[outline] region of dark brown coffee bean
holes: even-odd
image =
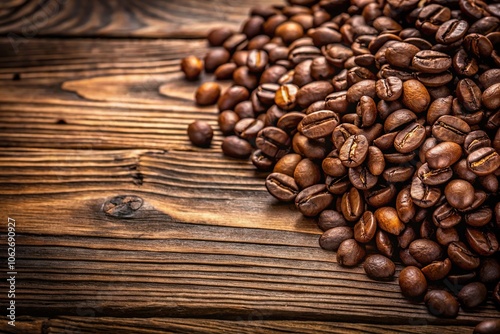
[[[416,205],[423,208],[428,208],[434,206],[438,201],[441,195],[441,190],[436,187],[431,187],[423,183],[421,179],[417,177],[414,177],[411,184],[410,193],[412,199],[415,204]]]
[[[470,77],[474,76],[478,72],[479,68],[479,64],[476,58],[470,56],[464,49],[460,49],[454,54],[452,62],[453,68],[458,75]]]
[[[436,316],[444,317],[449,318],[453,318],[457,317],[459,309],[459,304],[452,294],[446,291],[442,290],[431,290],[425,295],[424,300],[427,307],[430,313]]]
[[[444,44],[451,44],[458,41],[464,37],[469,27],[467,21],[454,19],[450,19],[442,24],[436,32],[435,38],[437,42]]]
[[[376,77],[368,68],[356,66],[351,68],[347,71],[346,78],[348,86],[351,86],[359,82],[366,80],[374,80],[377,78]]]
[[[233,81],[238,85],[240,85],[250,90],[252,90],[256,88],[258,84],[258,79],[256,75],[252,73],[250,73],[249,68],[246,66],[239,66],[233,73]]]
[[[298,39],[302,37],[304,33],[304,28],[298,23],[292,21],[282,22],[279,26],[276,27],[275,34],[276,36],[281,38],[285,44],[289,44]]]
[[[412,60],[412,66],[418,71],[425,73],[439,73],[443,72],[447,70],[451,67],[452,63],[451,57],[444,53],[431,50],[422,50],[415,54]]]
[[[245,101],[240,102],[234,106],[234,111],[240,118],[255,118],[256,116],[254,111],[253,108],[252,102],[248,100],[243,100]]]
[[[325,184],[317,184],[303,190],[299,193],[295,199],[295,205],[303,215],[311,217],[319,214],[331,204],[333,200],[333,195],[327,191]]]
[[[493,319],[495,320],[485,320],[479,323],[474,329],[473,334],[495,334],[500,332],[500,320]]]
[[[410,124],[405,128],[399,132],[395,139],[394,144],[395,149],[399,152],[404,153],[408,153],[416,149],[421,146],[424,141],[426,137],[425,127],[415,122]]]
[[[318,219],[317,223],[321,230],[326,231],[333,228],[343,226],[347,226],[347,223],[345,219],[342,214],[337,211],[333,210],[325,210],[323,211],[322,211],[318,218]]]
[[[302,158],[299,154],[291,153],[287,154],[280,159],[278,161],[274,167],[273,172],[285,174],[291,177],[293,177],[295,169],[298,164],[302,159]]]
[[[365,198],[368,204],[375,208],[386,206],[396,197],[396,187],[392,184],[386,185],[380,183],[373,188],[365,192]]]
[[[314,46],[304,45],[305,46],[301,46],[294,48],[290,47],[290,51],[289,53],[288,60],[292,62],[293,65],[296,65],[307,60],[310,60],[309,67],[313,59],[319,56],[321,56],[321,52],[318,48]]]
[[[272,159],[264,155],[261,150],[256,150],[252,153],[251,158],[251,160],[253,164],[258,170],[263,171],[268,171],[272,169],[274,165],[275,161]]]
[[[236,105],[241,102],[248,99],[250,94],[246,88],[238,85],[234,85],[225,90],[220,97],[218,101],[218,107],[219,111],[229,110],[233,110]]]
[[[348,169],[344,166],[343,166],[341,161],[338,157],[338,154],[336,150],[335,150],[329,154],[322,162],[322,168],[325,174],[335,177],[339,177],[347,174]],[[331,153],[336,153],[334,154]]]
[[[303,108],[307,107],[314,102],[321,100],[324,100],[327,95],[333,92],[333,86],[327,81],[315,81],[301,87],[297,93],[296,99],[299,106]]]
[[[226,50],[224,48],[218,47],[217,48],[213,48],[208,51],[204,59],[204,61],[205,71],[210,73],[217,69],[219,66],[228,62],[230,58],[230,53]]]
[[[340,265],[344,266],[351,267],[355,266],[361,263],[366,254],[366,252],[363,245],[360,245],[356,240],[352,239],[347,239],[341,243],[337,251],[337,261]]]
[[[375,99],[376,93],[376,84],[375,80],[363,80],[353,85],[348,89],[346,94],[347,102],[351,103],[355,103],[359,102],[362,96],[368,96]]]
[[[335,227],[328,230],[323,233],[319,239],[319,243],[321,248],[332,251],[337,251],[341,243],[346,240],[353,238],[353,228],[346,226],[338,226],[340,227]]]
[[[259,16],[251,16],[243,23],[242,27],[241,32],[246,35],[248,39],[250,39],[258,35],[262,32],[262,26],[264,22],[265,21],[263,17]]]
[[[319,27],[315,29],[308,31],[308,35],[312,38],[314,45],[318,47],[321,47],[325,45],[334,43],[338,43],[342,41],[342,37],[339,31],[333,26],[331,26],[327,25]]]
[[[299,89],[296,85],[290,84],[283,85],[276,91],[275,100],[274,100],[277,106],[286,111],[291,110],[297,105],[297,93]]]
[[[412,200],[410,192],[410,187],[404,187],[398,194],[396,201],[396,208],[397,214],[399,218],[403,223],[407,223],[414,217],[416,213],[416,209]],[[407,247],[402,247],[405,248]]]
[[[279,128],[283,130],[292,135],[293,134],[298,130],[296,129],[298,125],[305,116],[305,114],[298,112],[289,112],[282,116],[278,121],[276,125]]]
[[[217,80],[224,80],[231,79],[233,76],[234,72],[237,68],[238,66],[234,63],[227,63],[219,66],[217,68],[214,73]]]
[[[496,171],[500,166],[500,155],[491,147],[484,147],[476,150],[468,155],[467,160],[467,165],[470,170],[479,176],[484,176],[492,173]]]
[[[299,187],[303,189],[318,183],[321,179],[321,172],[318,166],[314,162],[306,158],[298,163],[294,171],[294,178]]]
[[[357,167],[349,168],[348,174],[349,179],[353,186],[361,190],[367,190],[373,188],[376,184],[378,180],[378,177],[371,174],[367,167],[365,165],[361,165]]]
[[[485,90],[482,95],[482,104],[487,108],[491,110],[495,110],[499,108],[500,108],[500,83],[497,83],[492,85]]]
[[[250,72],[256,73],[260,73],[264,70],[268,63],[268,56],[266,52],[262,50],[251,50],[248,55],[247,61],[246,64]]]
[[[485,58],[490,57],[494,49],[493,45],[489,39],[485,36],[481,34],[474,33],[470,33],[464,38],[463,45],[465,50],[470,53],[479,58]]]
[[[476,307],[486,301],[487,295],[487,288],[483,283],[479,282],[474,282],[466,285],[461,289],[457,296],[460,302],[461,306],[467,309],[471,309]]]
[[[278,173],[275,172],[270,174],[266,179],[265,185],[269,193],[276,198],[281,201],[285,202],[294,201],[296,197],[299,192],[299,189],[294,179],[286,174]]]
[[[378,147],[374,146],[369,146],[366,160],[367,162],[367,166],[371,174],[377,176],[382,174],[385,168],[385,162],[384,157],[382,152]]]
[[[454,265],[461,269],[466,270],[473,270],[479,267],[480,263],[479,256],[469,250],[464,243],[460,242],[452,242],[448,247],[448,256]]]
[[[478,79],[479,79],[479,82],[484,89],[486,89],[491,86],[495,84],[500,83],[500,68],[494,68],[487,70],[480,75]]]
[[[394,235],[398,235],[404,230],[405,226],[398,216],[396,209],[389,207],[383,207],[376,210],[374,214],[378,224],[378,227],[387,232]]]
[[[458,144],[463,144],[466,136],[471,130],[470,126],[464,121],[457,117],[449,115],[443,115],[437,119],[434,123],[432,127],[432,132],[433,136],[442,141],[449,141],[454,142]]]
[[[400,249],[399,252],[399,257],[401,261],[401,263],[405,266],[413,266],[421,269],[423,266],[419,262],[415,260],[411,254],[410,255],[409,249]]]
[[[369,127],[360,128],[358,132],[359,135],[364,135],[367,139],[370,145],[371,144],[372,144],[375,139],[376,138],[380,137],[383,133],[383,128],[382,124],[378,123],[375,123],[375,124]]]
[[[242,50],[247,46],[248,42],[247,36],[244,34],[233,34],[233,35],[226,39],[224,43],[223,42],[223,46],[228,52],[233,53],[236,51]]]
[[[393,277],[395,272],[395,265],[393,261],[386,257],[378,254],[374,254],[367,257],[363,264],[364,271],[370,278],[378,280],[384,280],[389,279]]]
[[[465,138],[464,142],[464,146],[466,153],[470,154],[472,152],[480,148],[485,147],[491,147],[491,141],[487,133],[481,130],[477,130],[469,133]]]
[[[365,211],[363,215],[359,221],[355,224],[354,229],[354,236],[355,240],[361,243],[367,243],[371,241],[374,237],[377,229],[377,223],[373,214],[371,211]]]
[[[417,239],[417,233],[414,228],[410,225],[406,225],[405,229],[403,231],[397,238],[399,247],[403,249],[408,248],[409,245],[416,239]]]
[[[391,239],[389,238],[389,234],[379,229],[376,233],[375,238],[377,250],[383,255],[389,258],[393,257],[394,251],[394,246],[392,243]]]
[[[425,277],[419,268],[412,266],[408,266],[401,270],[399,277],[399,285],[403,294],[407,297],[412,298],[417,298],[423,296],[427,289],[427,282]]]
[[[287,69],[283,66],[277,65],[273,65],[264,70],[264,71],[261,76],[259,84],[270,83],[278,83],[278,81],[286,72],[287,74]]]
[[[218,83],[212,82],[206,82],[201,85],[197,88],[195,95],[195,100],[197,104],[202,106],[215,104],[220,96],[221,89]]]
[[[342,44],[338,43],[333,43],[324,46],[321,48],[321,52],[328,62],[333,66],[338,68],[342,68],[347,59],[353,56],[353,51],[348,47]]]
[[[356,114],[360,117],[361,121],[361,127],[368,127],[372,126],[375,122],[377,117],[377,108],[375,102],[372,98],[367,96],[362,96],[356,107]]]
[[[325,108],[341,114],[346,112],[349,105],[347,101],[347,91],[340,91],[338,92],[332,93],[325,97]]]
[[[385,119],[384,126],[384,131],[387,133],[403,128],[414,121],[417,120],[417,116],[411,111],[407,109],[401,109],[392,113]]]
[[[331,135],[335,127],[338,125],[339,121],[338,115],[336,113],[329,110],[321,110],[312,113],[304,117],[298,125],[297,129],[305,136],[309,138],[314,139],[325,137]]]
[[[473,228],[467,228],[465,233],[466,239],[473,251],[480,255],[486,256],[490,256],[497,252],[499,248],[499,244],[497,239],[494,233],[490,231],[486,230],[482,230]]]
[[[181,69],[184,74],[186,79],[189,80],[194,80],[198,78],[201,73],[203,69],[203,62],[197,57],[192,55],[182,59],[181,64]]]
[[[474,201],[474,187],[468,182],[464,180],[457,179],[449,182],[444,189],[444,193],[447,200],[450,205],[455,208],[460,209],[464,209],[470,206]]]
[[[449,180],[453,177],[453,172],[451,168],[433,169],[432,171],[429,167],[427,163],[425,163],[418,169],[417,176],[421,179],[423,183],[430,186],[443,184]]]
[[[462,219],[462,217],[457,210],[447,203],[446,203],[437,207],[434,211],[432,217],[434,224],[439,227],[444,228],[450,228],[460,223]]]
[[[310,159],[324,159],[329,151],[328,147],[323,139],[317,140],[310,139],[304,136],[299,133],[296,133],[293,138],[292,143],[292,147],[294,152],[298,153]]]
[[[477,177],[477,175],[471,171],[468,167],[466,159],[462,159],[453,166],[453,170],[457,175],[459,177],[462,179],[466,180],[469,182],[474,182]]]
[[[439,259],[442,255],[442,251],[440,246],[435,242],[431,240],[425,239],[419,239],[412,242],[409,246],[409,252],[417,261],[423,265],[427,265]]]
[[[218,124],[221,131],[226,136],[234,133],[234,128],[236,124],[240,119],[239,117],[234,111],[230,110],[226,110],[222,112],[221,112],[218,117]]]
[[[248,158],[252,152],[252,148],[250,144],[246,141],[236,136],[230,136],[223,139],[222,145],[222,150],[225,155],[230,157],[242,159]]]
[[[246,66],[247,61],[249,52],[248,50],[238,50],[240,51],[236,51],[231,58],[231,59],[238,67],[245,66]]]
[[[405,106],[414,112],[419,113],[426,111],[430,103],[430,96],[425,86],[419,81],[414,79],[403,82],[403,102]]]
[[[316,58],[312,60],[312,62],[310,66],[310,72],[312,77],[316,80],[326,80],[332,78],[336,71],[334,67],[329,64],[326,59],[326,58],[321,56]]]
[[[208,43],[209,41],[210,46],[221,46],[224,42],[226,40],[234,33],[230,28],[226,27],[220,27],[218,28],[213,29],[208,33],[207,37]]]
[[[479,275],[481,282],[486,284],[490,283],[494,283],[500,280],[500,264],[499,260],[491,257],[482,259],[480,268]]]
[[[388,101],[392,101],[396,100],[400,97],[403,92],[403,83],[400,78],[395,77],[391,76],[387,78],[376,81],[376,92],[378,97],[383,100]]]
[[[478,227],[484,226],[492,220],[493,214],[491,208],[487,207],[483,207],[479,208],[474,211],[469,213],[466,213],[464,218],[466,223],[471,226]]]
[[[195,121],[188,126],[187,132],[190,140],[192,144],[201,147],[209,147],[211,143],[213,136],[213,131],[211,126],[207,122],[201,121]]]
[[[347,192],[344,191],[341,202],[341,210],[344,217],[347,221],[352,222],[358,221],[364,212],[364,200],[359,191],[355,188],[352,188]]]
[[[458,99],[468,111],[478,111],[481,107],[481,103],[482,95],[481,91],[474,81],[468,78],[466,78],[459,81],[457,85],[456,93]]]
[[[452,266],[451,262],[447,257],[445,260],[441,261],[435,261],[429,264],[421,269],[422,272],[428,280],[433,281],[435,281],[443,279],[448,275],[452,268]]]
[[[276,127],[266,127],[261,130],[258,134],[256,140],[256,145],[263,153],[272,158],[279,159],[289,152],[291,140],[287,133],[280,129]]]
[[[344,175],[337,177],[327,176],[325,182],[326,185],[328,190],[329,191],[333,194],[339,195],[343,194],[348,190],[351,185],[350,181],[349,180],[348,175]]]
[[[409,68],[411,64],[413,58],[420,50],[419,48],[411,44],[403,42],[396,42],[387,48],[386,53],[385,51],[385,56],[389,64],[396,67],[403,68]]]
[[[462,150],[461,146],[457,143],[446,141],[448,142],[443,142],[428,150],[425,154],[426,160],[430,168],[435,169],[447,168],[451,166],[461,158]],[[475,156],[472,157],[475,158]]]
[[[405,153],[407,154],[396,152],[398,153],[390,153],[384,154],[384,158],[388,163],[397,164],[404,164],[414,160],[415,156],[415,152]]]
[[[365,136],[361,135],[351,135],[345,142],[342,146],[339,152],[339,157],[342,162],[344,166],[352,168],[361,165],[365,160],[368,153],[368,142]]]
[[[390,183],[404,182],[410,179],[414,173],[414,168],[410,166],[411,167],[403,167],[398,166],[394,167],[390,167],[384,170],[383,174],[382,174],[385,180]]]

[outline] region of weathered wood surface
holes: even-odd
[[[50,39],[27,39],[15,50],[9,38],[0,38],[0,221],[6,222],[8,215],[17,221],[17,292],[18,314],[50,318],[22,324],[36,332],[42,327],[49,333],[58,333],[76,326],[83,332],[113,332],[119,323],[126,332],[157,331],[213,333],[225,330],[246,333],[287,332],[363,332],[382,333],[386,327],[396,333],[469,333],[472,325],[483,319],[498,318],[498,310],[490,302],[473,313],[462,312],[456,321],[431,317],[422,304],[413,304],[401,297],[396,281],[377,282],[367,279],[361,268],[347,269],[336,265],[335,254],[320,250],[317,242],[319,231],[312,220],[304,218],[290,205],[278,203],[267,194],[263,185],[264,174],[255,172],[251,163],[223,157],[220,151],[221,135],[217,130],[211,149],[199,149],[191,147],[185,133],[187,125],[194,119],[203,119],[216,126],[217,113],[214,107],[197,108],[191,99],[198,82],[187,83],[179,70],[179,60],[187,54],[204,55],[206,42],[199,39],[186,40]],[[108,27],[96,31],[82,19],[70,27],[61,24],[57,35],[112,35],[117,31]],[[120,211],[106,203],[125,194],[137,200]],[[11,7],[33,1],[12,0],[3,3],[0,12],[4,20]],[[248,12],[228,6],[235,23]],[[192,26],[188,36],[199,36]],[[183,1],[164,1],[169,6]],[[5,253],[6,244],[0,244],[0,252]],[[1,223],[0,231],[5,232],[6,223]],[[2,305],[7,295],[0,294]],[[191,319],[161,319],[166,317]]]
[[[384,334],[471,334],[471,328],[466,326],[439,326],[431,325],[419,326],[405,325],[345,323],[338,322],[334,323],[329,323],[313,321],[265,320],[257,315],[251,315],[246,318],[242,317],[236,320],[169,318],[137,318],[83,317],[65,316],[48,319],[42,318],[23,317],[18,324],[17,332],[0,323],[0,329],[8,333],[48,333],[53,334],[82,333],[112,333],[143,334],[169,333],[202,334],[236,333],[249,334],[262,334],[272,332],[314,334],[320,333],[335,334],[361,333]]]
[[[250,7],[260,5],[284,4],[282,0],[260,0],[244,1],[222,0],[89,0],[82,1],[73,0],[2,0],[0,4],[0,34],[9,35],[18,42],[34,37],[47,36],[91,36],[171,38],[198,38],[206,35],[208,30],[223,24],[238,29],[243,21],[247,18]]]

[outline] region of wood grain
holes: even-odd
[[[251,7],[261,5],[282,5],[284,0],[265,0],[243,1],[217,0],[206,1],[202,0],[95,0],[88,0],[83,2],[76,0],[17,0],[15,1],[1,1],[0,6],[0,34],[9,36],[17,42],[40,36],[72,36],[127,37],[182,38],[199,38],[205,36],[209,30],[223,24],[231,27],[236,30],[247,17]]]
[[[472,327],[466,326],[440,326],[430,325],[417,327],[409,325],[383,325],[343,322],[329,323],[313,321],[296,321],[290,320],[282,321],[264,320],[255,314],[248,317],[242,317],[236,320],[198,319],[174,318],[136,318],[82,317],[66,316],[48,319],[44,318],[26,318],[19,321],[17,326],[22,326],[24,334],[41,334],[43,325],[43,332],[52,334],[73,332],[78,333],[123,333],[146,334],[175,333],[198,334],[241,333],[255,334],[278,333],[291,333],[314,334],[320,333],[337,334],[362,333],[381,334],[433,334],[437,333],[446,334],[472,334]],[[19,333],[5,326],[0,325],[0,329],[8,333]]]

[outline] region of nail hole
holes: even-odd
[[[58,124],[67,124],[67,123],[64,119],[60,119],[55,123]]]
[[[17,81],[21,80],[20,74],[18,73],[14,73],[12,79],[13,81]]]

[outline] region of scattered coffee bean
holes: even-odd
[[[439,316],[450,318],[455,318],[458,314],[459,309],[459,305],[458,301],[454,298],[452,294],[446,291],[442,290],[431,290],[424,296],[424,301],[430,313],[434,315]]]
[[[388,258],[382,255],[376,254],[375,255],[371,255],[366,258],[364,262],[363,267],[367,275],[372,278],[378,280],[385,279],[389,279],[393,277],[395,272],[395,264]]]
[[[201,147],[209,147],[211,143],[213,136],[213,131],[211,126],[207,123],[203,121],[195,121],[188,126],[187,132],[190,140],[192,144]]]

